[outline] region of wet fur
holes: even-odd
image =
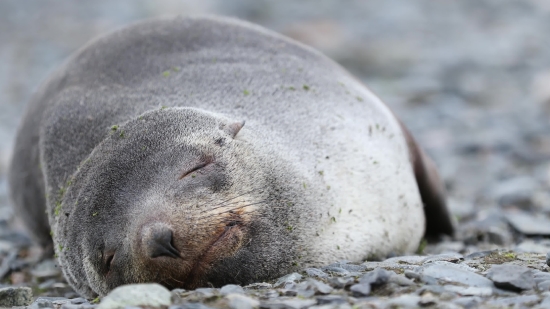
[[[115,32],[92,42],[76,53],[33,97],[18,133],[10,177],[11,189],[17,211],[43,246],[51,245],[49,234],[51,225],[54,246],[66,278],[77,291],[86,296],[103,295],[118,285],[131,282],[158,281],[168,286],[196,287],[207,284],[244,283],[269,279],[308,265],[320,265],[339,259],[360,261],[366,258],[413,252],[424,233],[425,222],[422,203],[413,171],[407,139],[395,118],[383,103],[339,66],[312,49],[256,26],[236,20],[221,18],[175,18],[147,21]],[[214,254],[220,258],[200,264],[191,260],[167,260],[152,268],[131,252],[138,247],[135,232],[149,220],[164,220],[190,235],[179,244],[191,248],[186,257],[200,257],[206,246],[236,219],[245,236],[230,243],[236,247]],[[214,156],[217,170],[194,182],[181,174],[207,156]],[[247,125],[235,136],[231,136],[225,128],[245,120]],[[104,263],[110,250],[116,250],[112,268],[106,271]],[[176,276],[173,269],[179,269],[186,280]],[[434,209],[445,208],[440,199]],[[49,220],[42,214],[47,210]]]

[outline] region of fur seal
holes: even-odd
[[[211,17],[177,18],[144,21],[97,39],[74,54],[33,96],[18,133],[10,173],[11,192],[17,212],[42,246],[53,246],[67,281],[83,296],[104,295],[120,284],[155,281],[170,287],[193,288],[209,284],[246,283],[274,278],[302,266],[326,264],[342,258],[353,261],[414,251],[423,235],[452,234],[453,229],[436,169],[388,108],[377,97],[341,67],[313,49],[255,25],[234,19]]]

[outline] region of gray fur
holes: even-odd
[[[87,296],[103,295],[116,286],[125,283],[157,280],[169,286],[178,286],[177,278],[159,277],[132,253],[136,246],[136,232],[144,221],[156,216],[169,220],[194,239],[206,239],[207,227],[196,222],[200,216],[194,208],[211,211],[210,207],[241,194],[245,203],[256,204],[243,246],[235,255],[224,258],[204,280],[217,284],[232,282],[243,283],[276,277],[294,268],[324,262],[310,243],[334,215],[339,198],[329,188],[336,185],[322,175],[350,158],[356,145],[370,143],[366,135],[350,144],[349,132],[364,121],[364,130],[383,127],[396,134],[393,144],[406,156],[406,143],[393,118],[369,102],[367,91],[335,63],[309,48],[256,26],[236,20],[219,18],[176,18],[142,22],[96,40],[77,52],[34,96],[18,134],[10,178],[13,197],[19,213],[43,245],[49,245],[47,234],[51,226],[56,252],[68,281],[80,293]],[[192,178],[178,179],[179,175],[206,155],[216,159],[215,170]],[[117,249],[113,273],[106,277],[102,271],[102,255],[110,248]],[[360,248],[365,256],[409,251],[404,242],[393,248]],[[227,128],[244,120],[246,124],[235,138]],[[403,166],[407,180],[413,169]],[[414,222],[422,234],[423,221]],[[47,208],[49,225],[42,215]]]

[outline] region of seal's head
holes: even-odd
[[[122,125],[112,127],[108,137],[98,145],[73,176],[65,195],[51,215],[57,253],[66,276],[79,293],[89,296],[103,295],[122,283],[158,282],[168,287],[194,288],[209,283],[220,285],[230,282],[245,283],[273,276],[290,269],[295,251],[287,229],[294,216],[286,205],[292,202],[293,196],[285,196],[285,184],[272,175],[272,162],[262,157],[261,151],[240,135],[252,134],[240,132],[244,124],[203,110],[188,108],[167,108],[146,113]]]

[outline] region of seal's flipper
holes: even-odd
[[[436,237],[443,234],[452,236],[454,232],[454,225],[446,204],[444,186],[438,174],[434,163],[422,150],[417,144],[411,134],[402,123],[400,123],[408,144],[410,159],[413,166],[417,183],[424,206],[424,211],[426,219],[426,227],[425,236],[429,238]]]

